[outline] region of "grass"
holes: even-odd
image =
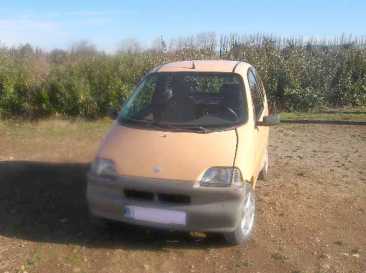
[[[80,139],[85,138],[93,138],[103,136],[111,126],[112,122],[109,118],[100,119],[95,121],[80,119],[72,119],[50,118],[36,121],[8,120],[0,120],[0,130],[3,134],[3,135],[11,138],[28,139],[39,136],[47,136],[62,140],[71,136],[76,137]],[[280,112],[281,120],[319,120],[342,121],[366,121],[366,105],[365,107],[353,108],[329,109],[325,111],[317,112]]]
[[[52,137],[60,137],[60,138],[71,135],[75,135],[90,136],[90,134],[102,134],[106,132],[110,126],[111,126],[112,122],[109,118],[101,119],[94,121],[79,119],[71,120],[73,119],[65,119],[52,118],[36,121],[8,120],[0,120],[0,130],[6,134],[11,137],[19,138],[30,137],[40,135],[46,135]]]
[[[112,124],[110,119],[103,119],[92,121],[79,119],[75,120],[55,118],[50,118],[37,121],[5,120],[0,120],[0,145],[3,145],[0,155],[0,160],[17,160],[19,159],[37,161],[44,161],[44,160],[57,162],[62,159],[64,161],[75,161],[85,159],[92,160],[104,135],[107,133]],[[44,157],[44,151],[47,151],[47,158]]]
[[[316,120],[339,121],[366,121],[366,107],[362,107],[358,108],[331,109],[326,111],[314,112],[280,112],[281,120]]]

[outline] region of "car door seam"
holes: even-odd
[[[238,132],[236,127],[235,129],[236,141],[236,145],[235,150],[233,162],[233,168],[234,170],[235,166],[237,154],[239,142],[239,137]],[[232,177],[233,175],[234,171],[233,173],[232,171]]]

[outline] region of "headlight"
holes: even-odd
[[[91,172],[99,176],[112,177],[117,175],[117,171],[116,173],[114,162],[112,160],[102,159],[98,159],[98,158],[92,163],[91,168]]]
[[[208,169],[203,176],[200,183],[201,186],[223,187],[228,187],[233,184],[236,185],[241,185],[242,182],[242,178],[241,173],[239,169],[234,167],[214,167],[209,169]]]

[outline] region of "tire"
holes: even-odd
[[[261,180],[266,180],[268,177],[269,161],[268,150],[266,150],[265,154],[264,163],[262,168],[258,176],[258,179]]]
[[[245,196],[242,204],[241,205],[240,214],[237,216],[241,218],[238,221],[238,225],[233,232],[225,233],[224,237],[227,242],[232,245],[239,245],[243,244],[250,239],[254,229],[255,221],[255,193],[250,184],[246,183],[245,186]]]

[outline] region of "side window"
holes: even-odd
[[[265,96],[265,92],[263,82],[259,74],[255,71],[255,75],[257,82],[260,87],[261,93],[261,94],[264,102]]]
[[[264,108],[264,98],[263,89],[261,83],[257,81],[255,74],[255,73],[251,68],[248,72],[248,80],[250,88],[253,105],[254,109],[255,119],[258,120]]]

